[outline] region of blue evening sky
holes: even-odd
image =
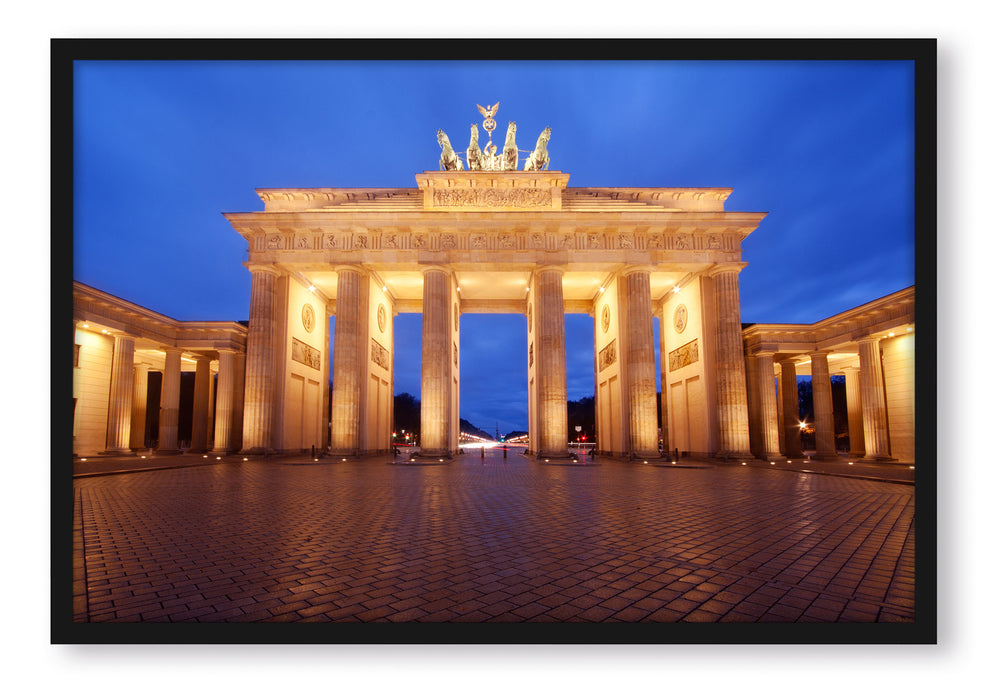
[[[501,148],[507,122],[516,121],[519,148],[531,150],[542,128],[551,125],[550,168],[570,173],[570,186],[732,187],[727,209],[769,213],[758,229],[745,240],[740,288],[742,322],[813,322],[914,284],[914,70],[910,62],[865,61],[595,61],[525,62],[81,61],[74,70],[74,279],[180,320],[247,320],[250,289],[246,244],[220,213],[261,210],[256,187],[415,187],[414,174],[438,168],[437,128],[447,131],[457,151],[466,149],[470,125],[482,121],[475,105],[500,103],[495,140]],[[462,416],[488,430],[524,429],[526,413],[525,320],[515,315],[465,315],[462,320]],[[592,325],[589,316],[567,316],[568,394],[572,400],[593,394]],[[419,395],[420,316],[400,315],[396,320],[396,390]]]

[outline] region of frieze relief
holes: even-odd
[[[630,233],[607,234],[600,232],[556,233],[537,232],[533,233],[515,232],[433,233],[427,232],[402,234],[377,230],[360,229],[353,232],[320,233],[317,229],[305,234],[282,231],[276,233],[260,234],[255,243],[265,250],[279,251],[284,250],[314,251],[415,249],[422,250],[492,249],[573,250],[666,250],[679,251],[702,250],[736,251],[732,237],[725,234],[656,233],[641,235]]]
[[[698,361],[699,355],[698,341],[696,339],[668,353],[668,361],[669,371],[674,371]]]
[[[371,342],[371,358],[374,363],[384,369],[389,370],[390,352],[374,339],[372,337]]]
[[[609,344],[604,347],[599,353],[599,371],[602,371],[615,363],[617,358],[616,351],[616,341],[612,340]]]
[[[535,188],[517,188],[509,189],[487,188],[474,189],[462,188],[451,188],[433,190],[433,205],[439,207],[458,208],[462,207],[483,208],[549,208],[552,204],[552,196],[550,190]]]
[[[304,364],[316,370],[320,370],[320,351],[317,349],[293,337],[291,354],[294,361]]]

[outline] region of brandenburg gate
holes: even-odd
[[[442,169],[416,174],[416,188],[260,189],[263,211],[224,214],[247,243],[252,280],[244,389],[243,452],[327,448],[339,455],[376,454],[391,449],[395,354],[405,351],[394,343],[393,318],[400,313],[422,313],[421,451],[426,456],[445,459],[458,448],[461,313],[519,313],[527,317],[527,346],[504,350],[527,355],[530,452],[549,459],[566,455],[568,437],[564,316],[573,312],[594,317],[597,439],[601,453],[646,459],[658,457],[657,369],[654,354],[654,316],[660,319],[662,406],[664,426],[681,425],[679,450],[729,457],[750,457],[746,377],[738,288],[742,243],[766,214],[726,211],[730,188],[568,188],[569,174],[548,168],[549,127],[540,136],[534,151],[524,160],[515,144],[515,124],[510,124],[502,154],[491,144],[494,110],[480,107],[489,133],[489,146],[480,149],[475,126],[464,159],[454,152],[446,135],[438,131]],[[332,368],[329,364],[329,316],[335,316]],[[332,406],[330,445],[326,426]]]

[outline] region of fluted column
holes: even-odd
[[[715,352],[716,356],[715,367],[716,397],[720,444],[718,457],[743,458],[751,457],[749,441],[748,412],[745,377],[745,369],[738,287],[739,266],[723,266],[715,269],[711,276],[714,283],[715,309]]]
[[[211,374],[210,364],[212,360],[208,357],[198,356],[196,363],[193,405],[192,431],[190,445],[190,451],[197,452],[208,452],[209,425],[208,427]]]
[[[781,458],[777,411],[777,401],[773,360],[773,354],[758,354],[757,359],[757,389],[759,393],[759,406],[761,421],[761,435],[764,454],[763,458],[767,460],[775,460]]]
[[[250,265],[252,279],[247,346],[243,427],[243,451],[250,453],[263,453],[272,447],[272,408],[274,400],[275,362],[275,311],[276,283],[279,273],[274,267],[262,265]]]
[[[236,419],[235,395],[238,378],[236,368],[238,353],[232,350],[220,349],[219,354],[219,361],[217,387],[213,452],[226,453],[237,451],[234,442],[234,430]]]
[[[860,379],[860,390],[863,427],[866,459],[885,460],[890,459],[890,453],[885,396],[879,340],[867,338],[859,341]]]
[[[658,438],[656,369],[652,317],[652,308],[649,271],[645,269],[632,269],[625,274],[625,363],[629,402],[629,450],[632,457],[659,457]]]
[[[536,283],[536,302],[538,306],[536,334],[537,338],[536,349],[539,355],[537,380],[539,384],[538,421],[540,457],[561,457],[567,455],[567,438],[566,355],[562,282],[562,270],[558,268],[541,268],[535,273]]]
[[[860,382],[860,370],[856,368],[845,369],[846,385],[846,399],[849,428],[850,450],[849,454],[853,457],[861,457],[865,455],[865,447]]]
[[[815,426],[816,459],[831,459],[836,458],[833,409],[830,374],[828,365],[827,352],[823,351],[811,352],[813,404],[814,404]]]
[[[781,364],[781,396],[784,430],[784,453],[787,457],[800,458],[804,456],[801,443],[799,403],[796,374],[796,362],[792,360],[782,360]]]
[[[421,453],[431,456],[449,456],[451,439],[450,410],[452,374],[452,350],[453,338],[451,321],[452,317],[451,274],[446,268],[426,268],[424,273],[421,390]]]
[[[106,452],[116,454],[130,452],[131,415],[133,398],[134,362],[134,338],[125,334],[115,335],[113,353],[109,399]]]
[[[130,445],[131,451],[145,449],[146,435],[147,403],[148,387],[148,364],[138,363],[133,367],[133,382],[131,416]]]
[[[337,293],[334,341],[333,389],[332,398],[331,453],[340,455],[359,453],[360,425],[360,414],[362,385],[365,379],[362,375],[363,357],[367,350],[362,341],[362,325],[368,323],[361,313],[361,288],[364,274],[357,268],[344,267],[337,269]]]
[[[669,447],[672,436],[672,425],[670,421],[666,380],[666,355],[664,333],[664,322],[662,309],[655,314],[659,320],[660,381],[659,385],[660,395],[660,426],[663,432],[664,453],[669,453]]]
[[[178,439],[178,426],[181,380],[181,349],[170,347],[164,348],[166,356],[161,391],[161,409],[159,415],[159,441],[157,453],[173,454],[179,452]]]

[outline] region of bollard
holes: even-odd
[[[506,460],[507,458],[507,453],[508,449],[507,447],[503,447],[503,460]]]
[[[484,461],[485,455],[485,449],[483,445],[481,448],[481,460]]]

